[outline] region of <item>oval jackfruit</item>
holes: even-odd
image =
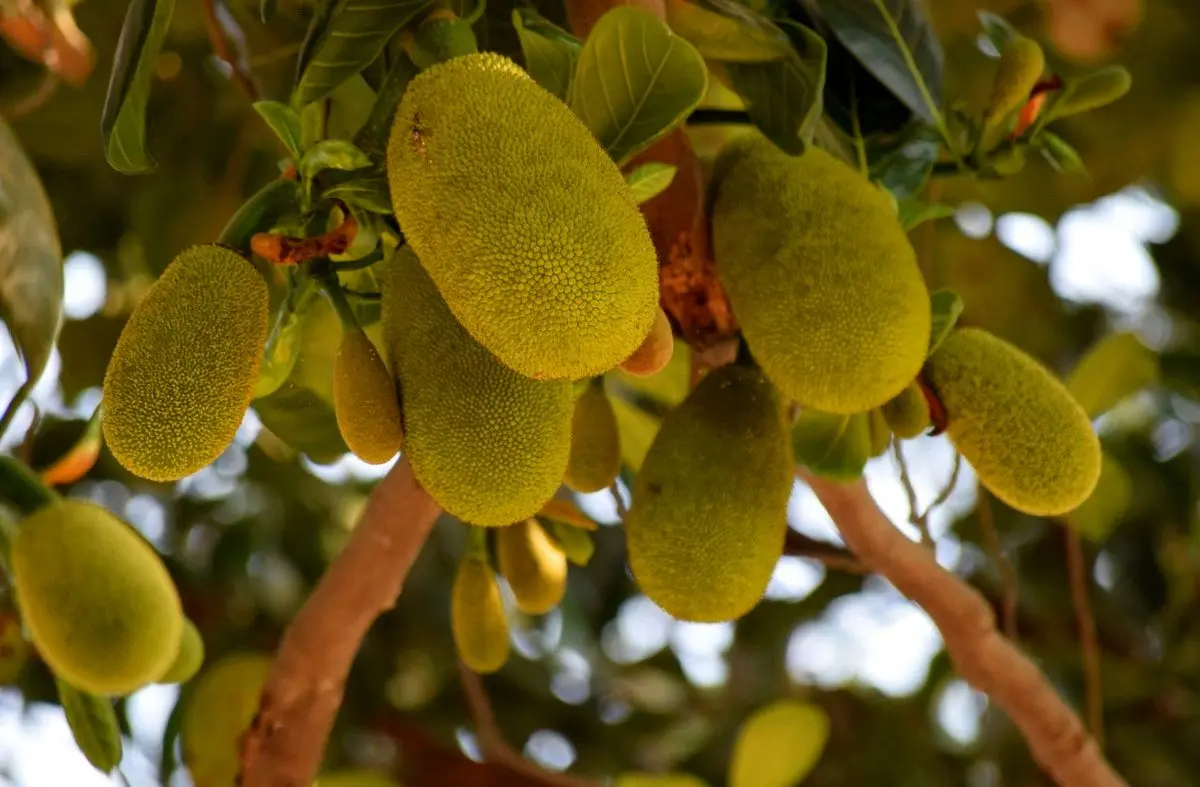
[[[674,349],[674,337],[670,322],[664,310],[659,307],[651,331],[634,353],[620,364],[621,370],[632,375],[642,377],[657,374],[671,361]]]
[[[924,376],[945,410],[946,432],[964,458],[970,462],[984,486],[1009,506],[1033,515],[1055,516],[1067,513],[1085,501],[1097,483],[1101,467],[1100,443],[1085,412],[1057,378],[1030,356],[1004,341],[978,328],[961,328],[950,334],[929,359]]]
[[[451,606],[451,622],[453,637],[459,657],[473,671],[484,674],[498,671],[507,660],[510,647],[508,621],[498,581],[493,571],[486,561],[477,555],[467,554],[459,564],[452,589]]]
[[[926,355],[931,329],[930,298],[917,265],[915,254],[887,194],[846,164],[814,146],[798,157],[789,156],[755,131],[728,144],[717,163],[717,192],[712,221],[713,243],[718,272],[754,358],[784,394],[803,406],[833,414],[853,414],[881,406],[917,376]]]
[[[341,436],[353,453],[368,464],[382,464],[394,457],[401,447],[403,438],[400,405],[394,380],[372,342],[362,330],[345,330],[334,361],[333,398],[336,419]]]
[[[928,402],[918,383],[914,380],[902,392],[882,406],[881,413],[894,434],[901,439],[911,439],[923,433],[930,426],[930,412]]]
[[[183,683],[189,680],[198,672],[204,661],[205,649],[202,637],[195,625],[191,620],[185,617],[177,655],[169,668],[156,682],[165,684],[174,683]]]
[[[631,355],[650,332],[658,303],[657,257],[645,222],[620,171],[571,108],[536,83],[517,64],[497,53],[463,55],[425,70],[409,84],[396,114],[388,146],[387,165],[394,210],[405,235],[456,317],[476,340],[512,369],[535,379],[576,379],[604,373]]]
[[[528,615],[544,615],[559,604],[565,593],[568,570],[567,559],[563,550],[545,531],[535,519],[529,519],[500,529],[497,534],[496,549],[500,571],[513,591],[518,609]]]
[[[390,264],[383,282],[383,342],[399,377],[405,430],[405,449],[417,479],[445,511],[469,523],[490,526],[506,525],[532,516],[554,495],[564,476],[570,451],[573,393],[570,381],[536,381],[510,370],[475,341],[455,319],[415,256],[405,247]]]
[[[570,489],[583,493],[590,493],[602,490],[611,485],[619,473],[621,460],[619,438],[615,413],[605,391],[602,378],[596,378],[576,400],[573,417],[570,454],[564,481]]]
[[[1045,56],[1042,48],[1035,40],[1022,36],[1017,36],[1010,41],[1002,52],[994,79],[988,106],[984,114],[984,120],[989,125],[994,125],[1025,104],[1042,75],[1045,68]]]
[[[51,503],[22,521],[12,545],[12,570],[21,616],[40,655],[54,673],[78,689],[104,696],[126,695],[154,681],[167,670],[177,655],[184,619],[177,590],[158,554],[130,527],[105,509],[91,503],[70,500]]]
[[[240,764],[240,739],[251,724],[260,707],[260,699],[272,665],[272,659],[264,653],[239,653],[225,656],[201,673],[182,712],[180,740],[183,761],[197,787],[234,787]]]
[[[637,476],[632,502],[625,524],[630,569],[644,593],[675,618],[698,622],[716,622],[736,619],[754,607],[762,596],[783,549],[787,504],[792,484],[791,449],[779,395],[758,369],[729,365],[709,373],[677,408],[667,415]]]
[[[267,333],[268,295],[266,284],[249,261],[236,252],[214,245],[191,247],[176,257],[139,303],[123,329],[108,366],[103,386],[102,425],[106,444],[121,464],[133,474],[154,481],[174,481],[197,471],[214,461],[230,445],[250,404],[252,389],[258,374]]]

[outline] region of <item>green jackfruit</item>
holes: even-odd
[[[911,439],[923,433],[930,426],[930,412],[928,402],[918,383],[913,381],[902,392],[882,406],[881,413],[894,434],[901,439]]]
[[[576,400],[573,417],[570,455],[564,480],[566,485],[574,491],[585,493],[597,492],[610,486],[619,474],[621,460],[619,438],[614,410],[604,389],[602,378],[596,378]]]
[[[183,683],[189,680],[198,672],[204,661],[205,651],[203,640],[198,630],[190,619],[185,617],[178,651],[174,661],[167,670],[156,682],[165,684],[172,683]]]
[[[394,380],[370,339],[360,330],[346,330],[334,361],[333,398],[336,419],[341,436],[353,453],[368,464],[382,464],[394,457],[401,447],[403,436],[400,405]]]
[[[814,146],[798,157],[791,157],[755,132],[728,145],[717,162],[717,191],[712,221],[713,241],[718,271],[752,354],[774,384],[801,406],[835,414],[853,414],[880,406],[901,391],[920,372],[931,333],[931,304],[912,247],[887,195],[846,164]]]
[[[657,258],[645,222],[620,171],[570,107],[535,82],[518,65],[497,53],[463,55],[425,70],[409,84],[396,114],[388,146],[387,165],[394,210],[406,237],[458,320],[472,336],[510,368],[535,379],[577,379],[604,373],[631,355],[651,331],[658,302]]]
[[[458,518],[477,525],[501,526],[533,516],[557,491],[566,470],[570,448],[574,400],[570,381],[536,381],[510,370],[470,337],[456,320],[414,255],[405,248],[396,256],[383,280],[383,317],[384,345],[399,376],[405,429],[405,449],[417,479],[442,508]]]
[[[195,472],[210,464],[230,445],[250,404],[251,392],[258,375],[267,331],[268,287],[249,261],[237,253],[214,244],[189,248],[176,257],[137,306],[122,331],[107,370],[103,387],[103,433],[110,450],[122,465],[137,476],[156,481],[174,481]]]
[[[500,529],[497,534],[496,547],[500,571],[513,591],[518,609],[527,615],[542,615],[557,606],[564,596],[568,571],[567,558],[559,544],[552,539],[535,519],[529,519]]]
[[[631,571],[644,593],[670,614],[684,621],[709,622],[732,620],[746,614],[761,598],[783,549],[787,504],[792,484],[791,448],[779,395],[759,370],[742,366],[728,366],[709,373],[677,408],[667,415],[636,478],[632,503],[625,525]]]
[[[830,737],[831,725],[828,713],[819,705],[784,698],[758,709],[747,718],[739,730],[730,759],[729,787],[791,787],[800,783],[815,767]]]
[[[510,648],[508,621],[498,581],[490,566],[480,556],[468,553],[460,563],[452,586],[451,609],[451,623],[453,638],[460,658],[473,671],[485,674],[499,670],[507,660]]]
[[[40,655],[54,673],[78,689],[100,695],[126,695],[157,679],[171,665],[178,651],[184,620],[177,590],[156,551],[129,526],[98,505],[79,501],[61,501],[42,507],[22,522],[12,545],[12,570],[21,616]]]
[[[880,409],[876,408],[867,413],[869,446],[870,457],[879,457],[890,447],[892,432]]]
[[[988,105],[984,115],[985,124],[994,125],[1025,104],[1045,69],[1045,55],[1040,45],[1031,38],[1019,36],[1010,41],[1001,54]]]
[[[664,310],[659,308],[651,332],[632,355],[620,364],[621,370],[632,375],[642,377],[656,374],[668,365],[673,355],[674,347],[674,337],[670,322]]]
[[[975,470],[981,482],[999,499],[1015,509],[1038,516],[1057,516],[1075,509],[1089,497],[1097,482],[1101,467],[1100,443],[1085,412],[1060,381],[1035,360],[1012,345],[978,328],[963,328],[952,332],[929,359],[924,376],[945,409],[947,435]]]
[[[180,740],[183,761],[197,787],[234,787],[240,764],[240,738],[250,726],[259,709],[261,695],[271,669],[272,659],[264,653],[239,653],[224,657],[201,673],[182,712]]]

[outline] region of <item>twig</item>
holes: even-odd
[[[229,66],[233,78],[247,96],[251,102],[259,101],[259,92],[250,76],[244,72],[229,48],[229,44],[216,12],[215,4],[216,0],[201,0],[204,13],[207,32],[215,55]]]
[[[609,491],[614,503],[620,521],[624,522],[627,517],[628,511],[627,507],[622,497],[620,490],[620,485],[619,480],[614,480],[610,486]]]
[[[938,565],[929,551],[905,537],[879,510],[862,480],[847,485],[820,479],[801,469],[800,476],[807,482],[839,528],[849,547],[868,568],[883,575],[902,593],[923,608],[941,632],[948,653],[964,679],[991,698],[1016,723],[1038,763],[1060,787],[1128,787],[1128,783],[1115,772],[1069,706],[1059,696],[1031,660],[996,630],[994,616],[988,603],[978,592]]]
[[[1100,648],[1094,619],[1089,598],[1086,560],[1078,534],[1073,528],[1062,526],[1067,552],[1069,578],[1079,634],[1082,659],[1085,677],[1086,709],[1089,729],[1102,751],[1104,747],[1103,690],[1101,676]]]
[[[986,547],[1000,575],[1002,588],[1003,610],[1001,623],[1005,636],[1014,642],[1018,640],[1018,599],[1019,589],[1018,579],[1014,566],[1005,553],[995,525],[991,507],[989,493],[980,483],[977,487],[977,513],[980,527],[986,543]]]
[[[374,489],[364,511],[343,550],[337,556],[284,634],[255,719],[242,740],[239,787],[310,787],[320,765],[326,742],[343,695],[345,681],[362,639],[378,615],[394,606],[406,577],[439,514],[439,508],[416,481],[404,457]]]
[[[900,479],[906,495],[910,511],[909,522],[919,530],[921,546],[932,547],[934,542],[925,516],[919,513],[917,495],[908,470],[903,454],[900,440],[893,440],[892,448],[899,470]]]
[[[788,556],[801,557],[817,560],[830,568],[858,574],[868,573],[871,571],[849,552],[831,544],[808,537],[789,528],[786,533],[783,554]]]

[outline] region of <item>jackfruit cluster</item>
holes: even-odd
[[[658,305],[657,257],[646,224],[619,169],[572,110],[508,58],[493,52],[460,56],[422,71],[407,87],[396,114],[386,155],[393,207],[401,229],[451,310],[470,335],[511,369],[534,379],[577,379],[602,374],[630,356],[650,333]]]
[[[176,257],[136,307],[122,331],[106,371],[102,398],[104,439],[115,458],[132,474],[154,481],[175,481],[209,465],[230,445],[249,406],[252,389],[258,375],[267,332],[268,294],[265,282],[246,258],[216,244],[189,248]]]
[[[571,446],[564,482],[572,490],[583,493],[592,493],[609,487],[618,475],[621,461],[619,437],[615,413],[604,389],[603,378],[595,378],[586,387],[575,402],[572,424]]]
[[[499,529],[496,536],[496,550],[500,571],[512,590],[519,610],[527,615],[541,615],[547,613],[559,604],[565,594],[568,569],[567,557],[561,546],[549,536],[536,519],[530,519]]]
[[[157,552],[130,527],[103,508],[88,502],[67,500],[49,503],[23,520],[11,545],[12,579],[21,616],[40,655],[55,674],[80,690],[103,696],[124,696],[160,678],[176,659],[185,621],[177,591]]]
[[[273,662],[267,654],[249,652],[229,655],[220,659],[200,674],[182,712],[180,735],[182,758],[196,787],[235,787],[240,764],[240,739],[249,728],[259,708],[261,695]]]
[[[362,330],[351,328],[344,331],[334,362],[333,398],[336,421],[342,438],[353,453],[368,464],[382,464],[390,460],[400,449],[403,439],[400,405],[394,380],[374,345]]]
[[[474,551],[468,551],[458,565],[451,592],[451,626],[453,638],[460,659],[473,671],[483,674],[498,671],[507,660],[510,648],[508,620],[497,578],[484,555]]]

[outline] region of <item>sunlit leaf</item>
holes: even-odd
[[[254,400],[268,396],[281,387],[291,374],[301,351],[303,326],[311,308],[319,299],[319,290],[311,279],[304,279],[287,297],[281,305],[265,347],[263,361],[252,394]]]
[[[323,170],[332,169],[347,171],[366,168],[371,165],[370,157],[352,143],[341,139],[326,139],[314,145],[306,151],[297,168],[300,174],[306,178],[311,178]]]
[[[1128,472],[1118,460],[1106,451],[1102,455],[1101,472],[1096,487],[1087,500],[1065,517],[1067,525],[1089,540],[1097,543],[1105,541],[1121,521],[1131,505],[1133,497],[1133,481]]]
[[[668,188],[677,170],[675,165],[659,162],[650,162],[640,166],[627,175],[626,180],[636,202],[640,204],[649,200],[661,193]]]
[[[328,464],[336,461],[348,451],[338,429],[332,406],[329,402],[310,389],[300,386],[289,380],[280,388],[270,395],[255,401],[253,407],[263,424],[268,430],[294,450],[305,455],[316,464]]]
[[[566,101],[582,45],[578,39],[545,19],[534,8],[522,7],[512,11],[512,22],[518,36],[524,57],[526,69],[535,81],[545,89]]]
[[[1090,348],[1066,380],[1068,388],[1090,417],[1094,418],[1109,410],[1126,398],[1157,382],[1159,375],[1159,364],[1156,354],[1140,342],[1135,333],[1124,332],[1107,335]]]
[[[254,108],[288,150],[294,161],[299,161],[303,155],[300,118],[294,109],[277,101],[263,100],[254,103]]]
[[[639,471],[662,421],[620,397],[610,396],[616,418],[623,464],[635,472]]]
[[[1087,170],[1078,151],[1063,138],[1051,131],[1043,130],[1033,138],[1033,144],[1041,151],[1043,155],[1056,171],[1067,174],[1087,176]]]
[[[119,765],[122,754],[122,745],[118,723],[112,703],[109,699],[78,690],[56,676],[55,682],[66,719],[79,748],[91,764],[103,773],[110,773]]]
[[[849,481],[861,477],[863,469],[871,454],[869,419],[866,413],[847,415],[830,414],[810,409],[803,410],[792,429],[792,442],[795,461],[820,476],[842,481]]]
[[[146,111],[157,61],[170,24],[174,9],[174,0],[130,0],[117,47],[101,120],[101,127],[106,158],[113,168],[125,174],[136,174],[153,170],[157,166],[146,149]]]
[[[683,401],[690,389],[691,369],[691,351],[683,340],[677,338],[671,359],[664,368],[656,374],[648,376],[631,375],[619,369],[613,371],[607,378],[610,384],[615,383],[618,387],[626,388],[651,398],[667,406],[675,406]]]
[[[916,197],[898,199],[899,217],[906,231],[910,231],[924,222],[954,216],[956,212],[954,207],[938,203],[928,203]]]
[[[734,745],[730,767],[729,787],[790,787],[806,777],[816,764],[827,743],[830,733],[830,720],[824,709],[817,705],[793,700],[779,700],[756,711],[742,724]]]
[[[931,300],[932,326],[928,354],[931,355],[954,328],[964,308],[964,304],[960,296],[951,290],[942,289],[932,292],[930,296]]]
[[[383,215],[393,215],[388,183],[382,175],[373,175],[369,177],[356,177],[352,180],[329,187],[322,192],[324,197],[341,200],[352,206]]]
[[[704,58],[721,62],[758,63],[785,59],[792,53],[792,47],[786,35],[772,23],[746,6],[733,0],[694,0],[666,2],[668,24],[674,32],[691,42]]]
[[[582,567],[588,564],[594,552],[594,544],[593,539],[589,532],[563,523],[556,520],[549,520],[549,531],[571,563]]]

